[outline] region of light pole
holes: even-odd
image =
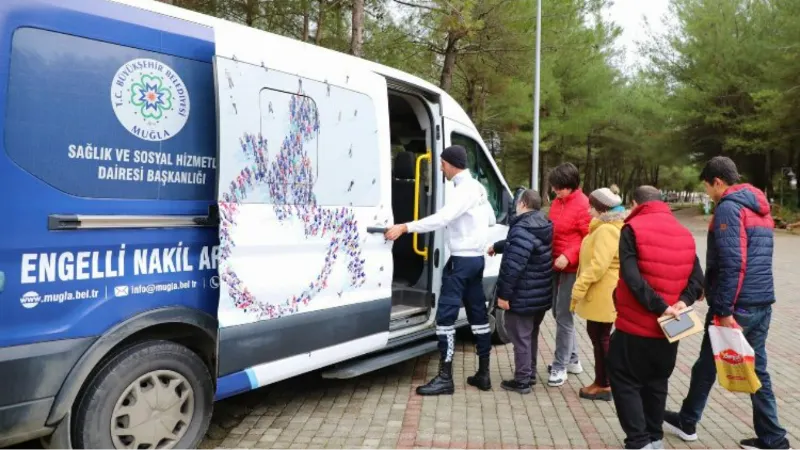
[[[531,185],[531,189],[539,190],[539,143],[540,139],[539,128],[540,116],[539,112],[540,106],[540,74],[541,52],[541,32],[542,0],[537,0],[536,33],[535,58],[534,95],[533,116],[534,114],[533,135],[532,166]]]

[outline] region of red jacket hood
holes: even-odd
[[[770,214],[770,205],[764,193],[750,184],[746,183],[742,183],[729,187],[724,193],[719,203],[726,201],[733,201],[751,210],[761,217],[766,216]]]

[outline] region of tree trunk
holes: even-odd
[[[322,45],[323,33],[323,27],[325,15],[325,0],[319,0],[319,7],[317,21],[317,27],[315,37],[315,45]]]
[[[587,134],[586,149],[586,153],[584,173],[584,192],[591,192],[592,188],[590,177],[590,169],[592,153],[591,150],[591,133]]]
[[[635,181],[638,177],[641,167],[640,163],[637,162],[631,172],[628,179],[627,183],[625,183],[626,188],[627,187],[625,195],[625,202],[627,203],[630,191],[631,193],[635,187],[634,185]]]
[[[245,14],[245,21],[246,25],[252,27],[258,15],[258,0],[247,0],[245,6],[246,9]]]
[[[654,169],[653,185],[657,187],[659,183],[660,167],[661,166],[657,164]]]
[[[471,78],[467,78],[466,82],[467,86],[466,95],[466,112],[471,119],[475,122],[477,108],[476,101],[477,103],[476,94],[476,84]]]
[[[357,57],[362,57],[363,36],[364,26],[364,0],[353,0],[352,13],[352,31],[350,47],[350,54],[351,54]]]
[[[448,93],[452,85],[452,78],[457,56],[457,45],[458,39],[454,36],[452,31],[448,32],[447,45],[445,49],[444,60],[440,80],[440,88]]]
[[[310,0],[302,0],[303,21],[302,36],[302,42],[308,42],[310,35]]]
[[[768,198],[774,197],[774,190],[772,187],[772,164],[771,157],[772,151],[768,149],[765,153],[764,158],[764,178],[765,182],[764,187],[764,191]],[[780,180],[783,182],[783,179]]]
[[[346,42],[346,38],[342,40],[343,36],[343,20],[342,16],[343,6],[341,1],[335,2],[335,11],[334,15],[336,20],[335,26],[336,46],[340,45],[344,42]]]
[[[479,99],[478,103],[476,116],[478,117],[478,124],[482,127],[485,122],[486,104],[489,93],[486,88],[485,83],[480,83],[480,92],[478,95]]]

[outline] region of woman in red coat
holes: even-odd
[[[588,197],[580,190],[580,175],[576,166],[569,162],[558,166],[549,173],[549,182],[556,197],[550,206],[549,217],[553,224],[554,235],[553,246],[554,270],[553,311],[557,324],[556,343],[553,362],[549,369],[548,385],[552,387],[562,386],[566,381],[569,373],[578,374],[583,371],[578,355],[577,342],[574,324],[573,314],[570,310],[572,288],[575,282],[578,265],[580,248],[583,238],[588,234],[590,218]]]

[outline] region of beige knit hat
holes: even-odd
[[[590,195],[590,198],[592,198],[602,205],[609,209],[622,205],[622,200],[620,196],[610,189],[605,187],[594,190]]]

